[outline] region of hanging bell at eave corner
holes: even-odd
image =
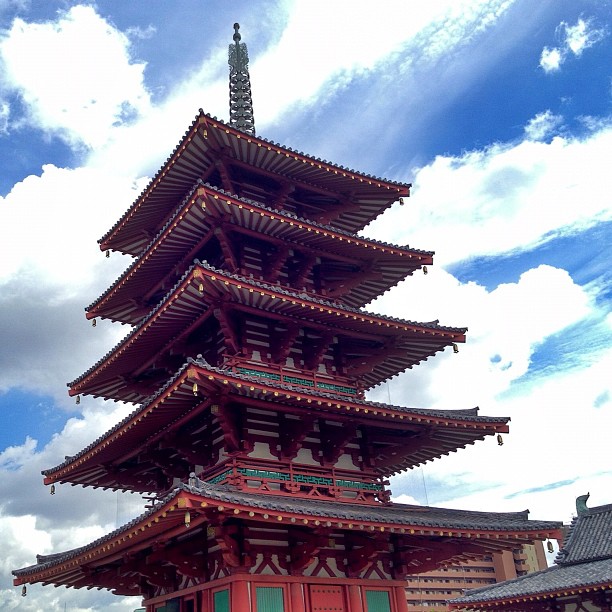
[[[51,484],[50,490],[50,494],[55,496],[56,490],[55,484]]]
[[[551,540],[547,540],[547,550],[549,553],[553,553],[554,552],[554,548],[553,544]]]
[[[23,584],[21,592],[21,596],[24,597],[27,595],[27,586]]]
[[[503,446],[504,443],[503,438],[501,434],[497,434],[497,443],[499,446]]]
[[[187,511],[185,514],[184,519],[184,523],[186,528],[190,528],[191,518],[190,512]]]
[[[197,383],[193,383],[192,390],[194,396],[197,396],[198,394],[198,385]]]

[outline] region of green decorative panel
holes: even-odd
[[[257,612],[284,612],[284,604],[283,589],[280,587],[256,587],[256,608]]]
[[[332,384],[328,383],[318,382],[317,387],[321,389],[340,392],[345,394],[356,395],[358,394],[355,388],[339,385]]]
[[[367,607],[367,612],[391,612],[389,593],[388,591],[376,590],[367,590],[365,591]]]
[[[213,594],[213,612],[230,612],[230,604],[229,589],[217,591]]]
[[[223,481],[224,480],[231,474],[231,470],[228,470],[210,479],[206,481],[211,484],[216,484]]]
[[[344,488],[352,488],[361,490],[376,491],[381,490],[381,486],[377,484],[373,483],[365,483],[356,481],[342,480],[337,480],[336,482],[337,486]]]
[[[251,369],[245,368],[238,368],[238,372],[245,375],[259,377],[271,380],[280,381],[282,377],[278,374],[272,373]]]
[[[245,476],[249,476],[257,478],[271,479],[278,480],[288,481],[291,477],[287,474],[263,470],[259,470],[243,468],[238,468],[238,472]]]
[[[290,376],[283,376],[283,382],[309,387],[314,387],[314,381]]]

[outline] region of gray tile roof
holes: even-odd
[[[480,603],[505,601],[526,596],[546,595],[584,587],[612,584],[612,504],[587,509],[574,518],[564,544],[555,561],[556,565],[547,569],[494,585],[471,590],[465,595],[450,602],[455,607],[473,607]]]
[[[567,565],[601,559],[612,559],[612,504],[602,506],[591,508],[574,518],[564,544],[555,561],[558,565]]]
[[[612,559],[604,559],[587,563],[567,566],[556,566],[511,580],[486,587],[471,590],[465,595],[452,601],[452,605],[466,604],[471,606],[472,604],[501,601],[528,596],[543,595],[574,588],[593,586],[612,583]]]

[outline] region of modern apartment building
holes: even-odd
[[[519,576],[546,568],[547,563],[542,542],[536,541],[534,545],[526,545],[522,547],[488,556],[456,566],[452,566],[409,577],[406,591],[409,611],[418,612],[435,612],[448,610],[446,601],[461,596],[466,590],[481,587],[515,578]]]

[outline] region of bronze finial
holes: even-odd
[[[234,44],[229,45],[228,60],[230,71],[230,124],[237,129],[255,136],[255,130],[253,108],[251,93],[250,78],[248,70],[248,55],[246,43],[240,43],[239,23],[234,23]]]
[[[576,510],[578,515],[584,514],[589,511],[586,503],[589,497],[590,497],[590,493],[585,494],[587,495],[582,495],[576,498]]]

